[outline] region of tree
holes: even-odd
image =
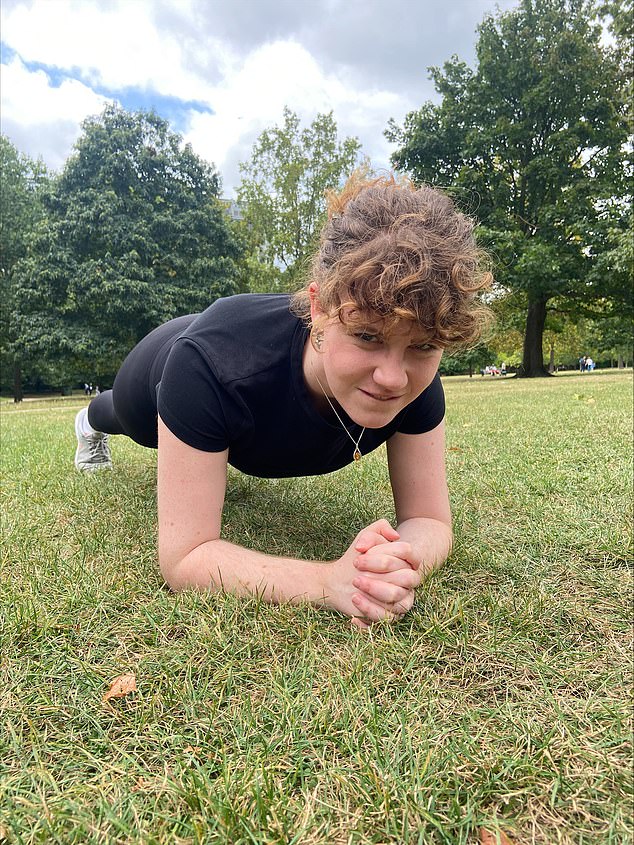
[[[490,348],[484,343],[479,343],[478,346],[448,355],[443,355],[439,369],[442,375],[453,375],[467,373],[471,378],[474,373],[480,371],[486,366],[491,364],[494,359],[494,355]]]
[[[244,225],[249,232],[253,248],[258,260],[267,269],[261,274],[260,285],[269,284],[270,289],[290,288],[312,250],[325,212],[325,192],[339,185],[343,177],[354,169],[360,149],[359,139],[349,137],[338,143],[336,123],[331,113],[318,115],[308,128],[300,129],[299,117],[289,109],[284,108],[284,126],[264,130],[253,147],[251,160],[240,164],[242,180],[237,192]]]
[[[29,254],[15,266],[16,294],[15,333],[23,355],[47,362],[64,360],[70,374],[81,366],[102,380],[115,371],[126,352],[151,329],[172,317],[201,310],[216,298],[236,292],[240,249],[218,197],[220,176],[154,113],[131,113],[111,104],[101,115],[86,120],[75,151],[43,197],[46,216],[36,230]]]
[[[437,105],[427,101],[419,111],[408,114],[402,129],[391,120],[386,135],[401,146],[392,158],[396,167],[412,174],[415,179],[453,188],[457,199],[481,220],[484,242],[498,259],[497,279],[502,289],[523,294],[527,299],[521,374],[528,376],[545,375],[542,343],[549,302],[586,304],[609,297],[624,300],[626,290],[591,272],[606,241],[606,205],[615,197],[625,197],[628,168],[626,153],[627,130],[624,65],[617,50],[603,45],[601,21],[590,0],[522,0],[515,10],[486,17],[478,29],[477,66],[474,71],[456,57],[430,72],[442,101]]]
[[[21,363],[16,344],[17,338],[12,330],[11,317],[15,310],[14,267],[27,253],[28,245],[36,224],[42,216],[41,191],[48,177],[45,166],[41,160],[36,162],[19,152],[5,135],[0,135],[0,295],[2,303],[0,314],[0,352],[3,373],[10,369],[12,373],[15,401],[22,401],[21,380]]]

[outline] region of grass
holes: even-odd
[[[448,405],[448,467],[456,525],[456,548],[447,566],[424,584],[413,612],[399,625],[375,627],[369,634],[351,630],[342,618],[307,607],[270,607],[259,601],[195,594],[171,595],[162,584],[155,565],[155,455],[120,437],[114,443],[115,471],[93,478],[73,472],[73,416],[83,399],[7,406],[2,410],[3,526],[0,620],[0,843],[346,843],[476,843],[480,827],[503,832],[515,843],[629,843],[632,837],[631,714],[631,372],[534,380],[445,378]],[[381,452],[330,477],[267,482],[231,473],[225,520],[227,538],[275,553],[336,557],[364,523],[392,512],[384,456]],[[138,691],[103,704],[110,680],[123,672],[135,672]]]

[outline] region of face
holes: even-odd
[[[381,319],[370,319],[361,323],[343,323],[336,317],[328,320],[324,328],[321,349],[318,353],[308,343],[305,370],[307,382],[317,399],[322,394],[316,376],[331,399],[335,399],[357,424],[371,428],[378,428],[387,424],[430,385],[437,371],[443,351],[430,345],[415,324],[404,320],[389,331],[388,335],[383,333]]]

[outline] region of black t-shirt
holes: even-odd
[[[352,462],[354,446],[337,420],[329,421],[318,412],[305,384],[302,368],[302,357],[309,330],[289,309],[289,296],[280,294],[244,294],[218,300],[196,318],[186,331],[174,342],[163,371],[158,397],[158,411],[165,424],[180,440],[197,449],[213,452],[229,450],[228,462],[244,473],[262,477],[285,477],[324,474],[338,469]],[[444,392],[437,374],[431,385],[386,426],[379,429],[365,429],[359,448],[364,455],[375,449],[396,432],[414,434],[434,429],[444,417]],[[356,441],[362,429],[341,410],[341,418]]]

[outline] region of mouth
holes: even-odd
[[[393,402],[398,400],[402,398],[402,395],[382,394],[372,392],[362,389],[359,390],[366,396],[376,401],[383,402]]]

